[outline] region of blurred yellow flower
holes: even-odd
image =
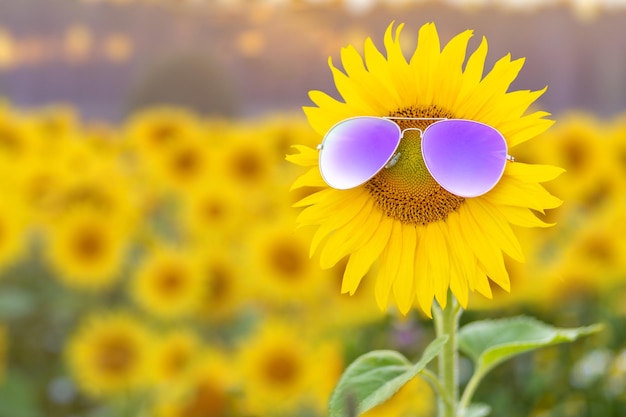
[[[338,340],[324,340],[322,339],[313,345],[312,354],[310,361],[315,364],[315,369],[312,373],[311,381],[311,394],[312,406],[322,415],[326,415],[331,394],[336,386],[339,379],[345,368],[344,354],[343,349],[343,342]]]
[[[197,258],[203,287],[202,296],[198,304],[197,315],[200,319],[212,321],[226,321],[230,319],[243,309],[250,300],[249,285],[246,281],[247,276],[243,274],[242,267],[235,258],[235,255],[224,248],[214,248],[198,250]]]
[[[133,273],[130,291],[134,301],[146,311],[162,319],[170,319],[186,317],[193,313],[198,308],[198,304],[203,297],[204,287],[197,260],[187,254],[184,250],[180,249],[162,247],[153,250],[146,254],[143,260]]]
[[[198,185],[205,181],[212,179],[211,175],[213,167],[213,162],[209,150],[207,142],[202,138],[192,136],[171,144],[166,150],[156,155],[151,159],[147,161],[149,170],[153,174],[155,179],[169,189],[182,191]]]
[[[219,351],[213,350],[207,350],[202,353],[191,374],[186,380],[183,389],[164,393],[157,399],[154,411],[155,417],[222,417],[241,414],[235,412],[237,406],[233,391],[236,380],[232,370],[232,360]]]
[[[296,415],[297,409],[310,400],[314,369],[319,365],[310,360],[312,354],[310,346],[295,327],[282,322],[273,321],[263,323],[262,328],[248,339],[241,342],[237,362],[241,372],[244,405],[249,413],[266,416],[273,415]]]
[[[239,232],[239,228],[244,220],[244,214],[243,205],[238,195],[228,186],[214,180],[198,186],[180,195],[180,210],[179,221],[188,239],[201,243],[221,245]]]
[[[341,284],[347,264],[347,260],[343,259],[319,278],[326,282],[320,296],[320,301],[311,306],[311,314],[313,315],[316,327],[323,327],[340,328],[344,326],[357,326],[382,320],[387,313],[380,309],[375,302],[375,271],[369,271],[360,283],[359,290],[353,294],[341,293]]]
[[[97,290],[108,288],[120,278],[120,273],[123,266],[130,243],[126,224],[113,221],[108,217],[94,213],[89,210],[76,210],[47,227],[45,253],[47,261],[55,273],[55,277],[71,288]]]
[[[560,201],[548,193],[539,183],[555,179],[563,170],[547,166],[507,163],[502,180],[490,191],[476,198],[462,198],[443,189],[427,171],[421,153],[421,137],[417,131],[406,131],[397,151],[403,156],[394,166],[383,170],[363,185],[347,190],[338,190],[327,187],[318,170],[318,151],[304,146],[297,147],[299,154],[287,157],[293,162],[310,168],[298,181],[298,186],[326,187],[320,191],[300,201],[297,206],[308,206],[299,216],[299,224],[318,226],[311,248],[321,247],[320,265],[328,269],[344,257],[349,256],[341,292],[354,293],[363,277],[376,260],[381,260],[376,283],[376,300],[381,308],[387,308],[390,297],[404,315],[416,304],[429,316],[434,298],[445,308],[449,289],[463,306],[467,308],[469,293],[475,291],[491,299],[490,281],[509,291],[510,284],[502,252],[519,261],[525,259],[510,224],[533,227],[546,225],[532,213],[560,205]],[[553,122],[544,118],[548,113],[539,111],[524,115],[528,108],[544,91],[507,91],[523,65],[524,59],[512,60],[509,54],[499,60],[488,74],[482,77],[488,44],[484,38],[465,64],[467,44],[473,32],[466,31],[456,36],[441,50],[439,37],[433,23],[420,27],[417,47],[409,62],[404,57],[400,43],[402,24],[395,31],[389,26],[384,37],[385,55],[378,51],[369,37],[365,42],[365,61],[352,45],[341,50],[341,59],[345,73],[329,62],[337,88],[344,101],[339,101],[320,91],[309,92],[316,107],[304,107],[309,123],[322,136],[337,122],[353,116],[390,116],[416,118],[455,118],[479,121],[495,128],[505,137],[510,149],[546,130]],[[433,121],[398,121],[402,128],[424,128]]]
[[[552,192],[558,193],[559,197],[568,202],[586,203],[586,205],[592,205],[598,201],[598,190],[603,187],[606,168],[612,166],[606,162],[612,160],[607,151],[607,139],[609,129],[608,125],[601,122],[589,114],[576,112],[563,116],[553,129],[541,135],[537,140],[527,142],[521,148],[520,160],[530,160],[534,163],[553,163],[564,168],[565,173],[545,186]]]
[[[132,114],[124,128],[124,139],[127,146],[139,154],[140,158],[151,158],[163,152],[180,141],[195,137],[199,134],[197,118],[191,113],[180,108],[166,107],[156,107]]]
[[[148,380],[149,352],[153,345],[152,336],[144,324],[129,314],[120,312],[109,312],[101,314],[94,314],[86,318],[69,340],[66,346],[66,353],[71,372],[81,390],[90,395],[97,397],[126,394],[133,390],[145,386]]]
[[[6,194],[0,207],[0,271],[20,259],[25,253],[28,242],[28,232],[27,228],[28,224],[28,220],[19,204],[11,199]]]
[[[10,111],[0,112],[0,161],[3,166],[16,166],[21,162],[23,158],[34,152],[36,137],[28,127],[23,118]],[[3,182],[10,178],[2,177]]]
[[[418,376],[414,378],[406,384],[393,396],[385,402],[375,407],[362,415],[362,417],[387,417],[391,416],[398,417],[434,417],[436,413],[437,402],[433,390],[427,382]]]
[[[152,373],[151,381],[156,384],[162,384],[166,387],[182,382],[188,377],[194,366],[200,351],[201,346],[201,342],[195,332],[188,329],[182,329],[159,335],[155,345],[152,349],[150,369]]]
[[[309,237],[300,231],[294,232],[292,223],[287,220],[273,224],[259,225],[257,229],[251,232],[251,236],[247,240],[250,257],[247,263],[247,276],[255,276],[253,284],[259,295],[263,298],[279,304],[300,303],[304,300],[314,300],[319,294],[324,282],[320,277],[324,275],[313,266],[309,259]]]
[[[269,185],[274,176],[278,159],[272,151],[270,144],[261,137],[261,133],[255,127],[233,127],[226,143],[221,147],[216,163],[218,167],[220,178],[223,178],[226,184],[231,184],[239,190],[249,192],[262,189],[262,187]]]

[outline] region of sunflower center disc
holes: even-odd
[[[400,143],[397,151],[399,155],[396,164],[382,170],[365,184],[366,188],[373,197],[377,206],[388,216],[407,224],[425,224],[446,219],[449,213],[459,208],[465,199],[452,194],[444,189],[432,178],[425,165],[421,150],[421,137],[418,131],[406,131]],[[390,117],[425,118],[454,118],[451,113],[435,106],[422,108],[412,107],[399,110],[390,114]],[[402,129],[413,128],[419,128],[423,130],[434,121],[428,120],[413,121],[409,120],[394,120]]]

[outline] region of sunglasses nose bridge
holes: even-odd
[[[401,138],[404,136],[405,132],[410,131],[415,131],[419,132],[421,138],[423,135],[423,131],[421,128],[413,127],[407,127],[409,128],[402,129],[400,135],[401,133]]]

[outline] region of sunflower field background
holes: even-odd
[[[324,417],[329,396],[346,365],[371,349],[396,349],[414,358],[433,337],[432,322],[416,310],[405,317],[392,310],[381,312],[375,303],[373,279],[366,276],[355,295],[340,294],[345,262],[323,271],[308,253],[313,231],[295,226],[298,210],[292,204],[315,191],[313,187],[290,189],[303,170],[284,159],[297,143],[315,147],[321,139],[310,127],[299,109],[307,103],[307,91],[330,84],[327,60],[347,44],[362,45],[367,35],[380,44],[384,29],[393,19],[407,23],[403,35],[414,35],[422,22],[435,21],[445,38],[468,28],[490,37],[490,55],[503,51],[529,57],[518,85],[549,90],[540,103],[558,123],[542,136],[515,149],[515,160],[560,166],[568,171],[545,186],[565,204],[542,215],[552,228],[516,229],[527,262],[506,262],[512,281],[511,294],[494,290],[493,301],[474,296],[462,321],[529,313],[562,328],[604,323],[604,332],[571,345],[548,348],[499,366],[477,392],[478,401],[492,404],[494,416],[570,417],[626,415],[626,50],[622,47],[626,9],[617,1],[526,2],[501,1],[272,1],[8,0],[0,3],[0,394],[0,417]],[[436,415],[436,399],[428,384],[419,378],[365,416],[427,417]],[[462,362],[461,377],[469,378],[470,361]]]

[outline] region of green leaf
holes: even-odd
[[[329,407],[330,417],[350,417],[361,414],[386,401],[408,382],[422,371],[428,363],[438,355],[448,338],[447,336],[441,336],[430,343],[417,363],[413,364],[400,353],[389,350],[380,350],[367,353],[359,357],[349,366],[341,377],[331,397]]]
[[[0,385],[0,417],[41,417],[42,415],[36,404],[38,400],[36,387],[33,381],[21,373],[9,371],[4,377],[4,379]]]
[[[484,417],[488,416],[491,412],[491,408],[489,405],[481,403],[472,403],[465,411],[460,417]]]
[[[473,322],[461,328],[458,339],[459,349],[473,360],[476,366],[476,373],[483,375],[500,363],[510,358],[532,350],[565,342],[570,342],[582,337],[599,331],[603,327],[599,325],[567,329],[556,328],[529,317],[518,317],[508,319],[488,320]]]

